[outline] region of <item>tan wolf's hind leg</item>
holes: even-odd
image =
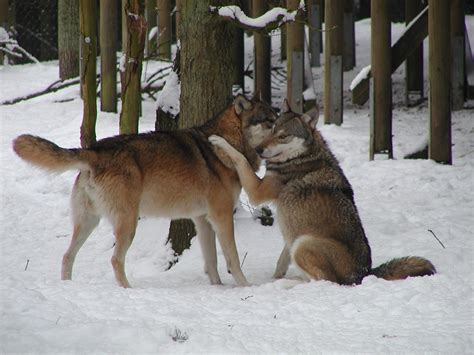
[[[70,244],[66,252],[63,257],[62,261],[61,280],[71,280],[72,276],[72,270],[75,259],[78,252],[92,232],[98,224],[100,220],[100,216],[96,212],[90,199],[80,187],[80,182],[81,174],[79,174],[74,186],[71,197],[71,203],[73,223],[74,227]]]
[[[122,287],[126,288],[130,288],[130,285],[127,279],[125,271],[125,260],[126,254],[133,240],[135,233],[138,220],[138,216],[136,214],[137,209],[131,208],[127,216],[124,212],[115,219],[119,222],[114,226],[114,232],[116,240],[116,243],[111,261],[117,283]]]
[[[74,222],[73,232],[71,240],[69,247],[63,257],[62,261],[61,280],[71,280],[72,276],[72,270],[76,255],[87,239],[98,224],[100,220],[100,217],[92,214],[87,214],[79,221]]]
[[[197,235],[202,252],[203,257],[205,262],[205,271],[208,275],[211,284],[214,285],[222,284],[217,269],[217,264],[216,239],[215,233],[210,224],[203,215],[193,219],[197,231]]]
[[[333,264],[334,260],[339,257],[343,258],[346,255],[338,255],[342,250],[333,241],[308,235],[304,235],[297,238],[293,244],[290,251],[292,259],[296,266],[308,277],[315,280],[325,280],[339,283],[339,281]]]

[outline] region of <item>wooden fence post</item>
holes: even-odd
[[[378,153],[387,153],[389,159],[393,159],[392,134],[392,95],[391,72],[391,33],[390,10],[390,0],[371,0],[371,47],[372,77],[370,80],[371,130],[370,137],[370,160],[374,160],[374,155]]]
[[[294,112],[303,113],[303,98],[304,72],[304,25],[298,20],[287,24],[287,97]],[[300,3],[300,0],[287,0],[287,7],[289,11],[296,11]]]
[[[423,63],[423,43],[420,43],[412,54],[407,57],[405,64],[406,86],[406,104],[409,105],[411,101],[411,96],[415,95],[419,96],[420,101],[424,96],[424,86]],[[422,0],[405,0],[405,21],[407,26],[423,9],[424,7]]]
[[[450,63],[451,61],[451,56],[446,54],[451,52],[450,39],[451,35],[449,30],[450,26],[450,1],[444,0],[429,0],[429,8],[428,12],[429,20],[429,70],[430,92],[429,96],[430,118],[429,158],[441,163],[452,164],[451,137],[451,71]]]
[[[332,124],[341,125],[342,121],[343,107],[342,108],[343,82],[343,22],[344,0],[332,0],[325,2],[325,54],[324,107],[324,120],[326,124]]]

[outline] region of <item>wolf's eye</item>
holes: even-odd
[[[288,136],[289,135],[283,134],[282,134],[277,137],[281,140],[282,140],[286,139]]]

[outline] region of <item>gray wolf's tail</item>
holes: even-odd
[[[92,152],[81,149],[68,149],[62,148],[51,142],[42,138],[30,135],[21,135],[13,141],[13,149],[18,156],[24,160],[38,167],[54,172],[62,172],[73,169],[86,170],[90,169],[88,162],[89,155],[94,154]]]
[[[433,264],[428,260],[424,258],[414,256],[416,257],[407,257],[397,258],[387,262],[371,270],[371,275],[388,280],[397,280],[404,279],[408,277],[433,275],[437,272]]]

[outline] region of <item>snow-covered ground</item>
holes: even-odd
[[[210,286],[203,270],[199,246],[196,241],[171,270],[164,271],[172,252],[165,246],[169,220],[142,219],[127,258],[128,277],[134,289],[122,289],[115,284],[110,261],[114,242],[110,225],[104,220],[85,244],[76,259],[73,282],[59,281],[61,258],[70,240],[69,197],[75,174],[48,175],[23,163],[11,150],[11,140],[23,132],[39,135],[67,147],[78,147],[82,108],[77,86],[46,96],[8,106],[0,106],[0,316],[0,353],[122,353],[127,354],[150,353],[426,353],[465,354],[473,352],[474,316],[473,287],[474,229],[474,119],[473,102],[467,103],[471,108],[453,114],[453,166],[446,166],[423,160],[402,160],[404,154],[412,151],[426,140],[428,125],[428,104],[409,109],[403,106],[403,70],[393,75],[395,108],[393,116],[395,160],[368,161],[369,120],[367,107],[354,107],[346,100],[343,126],[320,126],[354,188],[356,201],[372,249],[374,266],[396,256],[419,255],[430,259],[439,271],[436,276],[389,282],[369,276],[360,286],[345,287],[327,282],[301,282],[291,267],[286,279],[276,281],[270,278],[283,243],[278,226],[263,227],[243,208],[236,215],[236,238],[244,272],[253,286],[238,288],[227,271],[219,248],[219,270],[225,286]],[[34,92],[57,80],[57,61],[35,65],[0,67],[0,101]],[[346,89],[359,70],[368,64],[370,21],[357,23],[358,65],[354,71],[345,74]],[[100,139],[118,133],[118,114],[98,113],[97,134]],[[152,130],[154,126],[154,102],[145,100],[140,131]],[[316,88],[320,85],[321,69],[315,69]],[[401,32],[403,26],[393,25],[394,38]],[[274,36],[274,49],[280,38]],[[323,94],[317,92],[319,103]],[[285,93],[276,90],[277,97]]]

